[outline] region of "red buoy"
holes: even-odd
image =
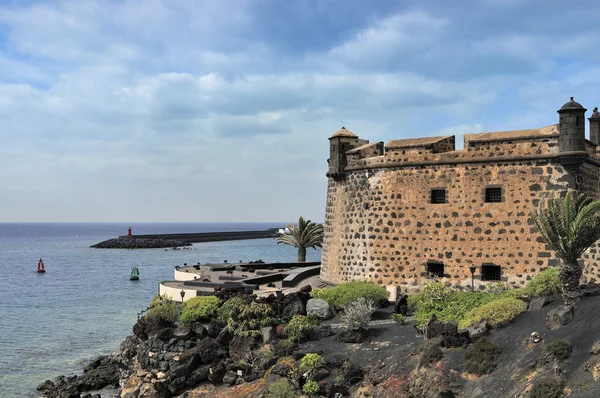
[[[40,273],[45,273],[45,268],[43,260],[40,257],[39,263],[38,261],[37,272]]]

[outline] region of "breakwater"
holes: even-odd
[[[241,231],[219,232],[189,233],[156,234],[138,235],[124,235],[117,238],[107,240],[91,246],[95,248],[131,249],[148,248],[166,248],[184,246],[189,246],[193,243],[220,241],[273,238],[279,235],[277,227],[265,230],[259,231]]]

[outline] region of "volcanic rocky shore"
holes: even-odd
[[[156,238],[152,239],[144,238],[113,238],[91,246],[92,248],[111,249],[139,249],[162,248],[171,248],[176,247],[191,246],[192,243],[182,240],[166,239]]]
[[[114,356],[99,358],[88,365],[82,376],[60,377],[55,381],[46,381],[37,388],[50,398],[94,397],[87,392],[107,386],[119,386],[121,398],[267,397],[278,396],[266,394],[267,387],[277,381],[288,380],[300,396],[303,384],[311,379],[320,385],[320,396],[427,398],[458,397],[528,397],[533,384],[543,378],[557,380],[564,389],[564,394],[576,398],[600,397],[600,351],[595,344],[600,338],[600,318],[596,315],[600,304],[600,291],[590,290],[573,311],[565,309],[559,297],[534,299],[529,304],[529,309],[504,328],[496,330],[484,324],[460,332],[454,322],[443,323],[431,318],[426,333],[428,338],[440,345],[443,355],[429,366],[423,364],[419,351],[425,338],[411,323],[396,325],[388,321],[390,313],[405,310],[401,302],[376,311],[366,340],[360,343],[349,343],[342,339],[337,319],[325,320],[312,331],[309,340],[283,348],[283,327],[265,328],[258,338],[233,336],[227,329],[201,323],[179,326],[160,321],[139,320]],[[501,352],[494,370],[489,375],[477,376],[466,372],[465,348],[485,335],[498,346]],[[288,313],[306,314],[310,293],[306,290],[277,299],[275,295],[263,301]],[[319,353],[324,359],[323,365],[309,376],[291,372],[306,353]],[[567,358],[549,360],[546,348],[556,339],[567,340],[572,344],[572,354]],[[241,292],[223,291],[218,293],[223,300],[237,294],[250,300],[254,298]],[[322,308],[324,319],[330,310]]]

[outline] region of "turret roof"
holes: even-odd
[[[341,129],[334,133],[331,137],[351,137],[356,138],[357,136],[353,133],[348,130],[345,129],[345,127],[342,127]]]
[[[570,101],[569,101],[563,105],[560,109],[562,112],[562,110],[581,109],[585,109],[581,104],[575,101],[574,102],[574,97],[570,97]]]

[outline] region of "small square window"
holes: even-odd
[[[483,281],[500,281],[501,279],[501,268],[500,266],[485,264],[487,265],[482,265],[482,274],[481,276]]]
[[[432,189],[431,192],[431,203],[435,204],[439,204],[446,203],[446,190],[444,189]]]
[[[433,275],[439,277],[443,277],[444,275],[444,264],[440,262],[433,262],[431,261],[427,263],[427,274],[429,275]]]
[[[485,202],[491,203],[495,203],[502,202],[502,188],[498,187],[492,187],[490,188],[486,188],[485,193]]]

